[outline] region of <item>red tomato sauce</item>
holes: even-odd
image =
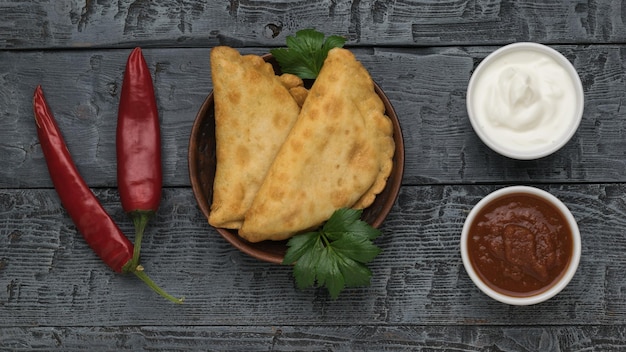
[[[573,254],[573,243],[571,230],[563,214],[551,205],[536,197],[525,194],[513,194],[495,200],[479,212],[470,228],[467,246],[472,266],[484,283],[496,291],[510,296],[523,297],[535,295],[545,291],[563,275]]]

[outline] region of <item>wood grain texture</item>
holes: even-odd
[[[626,327],[622,325],[613,326],[547,327],[506,326],[502,327],[464,327],[411,325],[407,326],[379,326],[366,324],[354,326],[332,326],[314,327],[291,325],[265,326],[232,326],[224,327],[202,326],[187,327],[133,326],[111,328],[89,327],[66,328],[46,327],[21,327],[0,329],[0,348],[15,351],[62,351],[67,352],[84,351],[84,346],[90,346],[90,350],[136,351],[140,350],[171,351],[299,351],[303,352],[326,351],[446,351],[509,351],[548,352],[571,351],[601,352],[622,351],[626,346]]]
[[[471,128],[465,106],[466,87],[475,66],[495,48],[489,47],[465,47],[406,49],[396,48],[352,49],[389,97],[399,117],[404,136],[406,153],[405,184],[432,184],[542,182],[626,182],[626,110],[621,106],[626,97],[626,45],[597,45],[593,46],[556,46],[577,68],[584,85],[586,104],[582,123],[571,141],[557,153],[536,161],[517,161],[498,155],[483,144]],[[0,170],[0,188],[29,188],[52,187],[36,136],[32,112],[32,95],[36,85],[41,84],[80,171],[91,187],[115,187],[115,131],[120,87],[128,49],[117,50],[0,52],[0,117],[3,127],[0,131],[0,159],[5,164]],[[187,149],[191,126],[202,103],[212,88],[208,59],[210,48],[197,49],[150,49],[143,51],[153,74],[162,128],[164,184],[171,187],[188,186]],[[263,53],[268,49],[252,48],[243,52]]]
[[[249,0],[209,1],[183,1],[167,0],[145,1],[107,1],[47,0],[29,1],[7,0],[0,3],[0,49],[67,48],[153,46],[169,46],[202,47],[224,44],[238,46],[283,46],[287,36],[303,28],[320,28],[326,32],[345,36],[351,45],[441,46],[458,45],[499,45],[516,41],[534,41],[548,43],[623,43],[626,38],[626,10],[620,0],[603,0],[588,2],[572,0],[547,2],[534,0],[454,1],[369,0],[347,1],[322,0],[308,1],[273,0],[261,2]]]
[[[617,230],[626,227],[626,184],[590,184],[549,186],[543,187],[564,201],[578,220],[583,239],[583,255],[579,269],[569,286],[555,298],[543,304],[527,307],[506,306],[487,297],[473,285],[462,266],[458,244],[463,221],[474,203],[498,187],[490,186],[408,186],[403,188],[396,206],[382,228],[384,235],[376,242],[384,250],[370,266],[374,275],[370,287],[346,290],[336,302],[329,299],[324,289],[299,290],[295,288],[290,268],[258,261],[237,251],[211,229],[200,213],[188,188],[166,189],[162,205],[144,238],[142,262],[154,280],[173,294],[186,296],[186,305],[177,306],[157,296],[134,277],[115,274],[99,261],[76,232],[52,190],[0,190],[0,323],[0,327],[30,327],[200,326],[355,325],[477,325],[496,326],[512,324],[533,326],[572,325],[626,325],[626,283],[623,279],[626,268],[626,238]],[[131,235],[132,225],[122,212],[115,190],[103,189],[95,192],[124,230]]]
[[[626,7],[622,1],[461,0],[457,1],[411,0],[271,0],[187,1],[0,0],[0,351],[599,351],[626,351],[626,109]],[[374,274],[370,287],[350,289],[333,302],[323,289],[297,290],[289,267],[260,262],[234,249],[208,225],[194,202],[187,171],[188,138],[195,115],[212,88],[208,59],[211,46],[232,45],[247,53],[267,53],[270,47],[284,46],[286,36],[308,27],[346,36],[348,44],[389,97],[400,118],[406,147],[405,177],[399,199],[382,228],[384,235],[375,242],[384,250],[370,266]],[[34,88],[41,83],[81,173],[131,240],[134,226],[121,209],[116,187],[114,133],[124,65],[132,47],[142,46],[155,83],[162,128],[165,186],[162,205],[146,231],[141,258],[148,274],[171,294],[187,296],[184,306],[176,306],[156,295],[135,277],[115,274],[92,253],[59,203],[52,186],[36,136],[31,103]],[[473,285],[462,266],[458,244],[464,220],[473,205],[490,192],[508,184],[532,184],[555,194],[572,210],[582,233],[583,255],[578,271],[566,289],[548,302],[528,307],[506,306],[487,297]],[[471,73],[481,60],[499,46],[520,40],[551,44],[574,64],[583,80],[586,106],[582,124],[570,143],[554,155],[535,161],[515,161],[497,155],[481,143],[468,122],[464,96]]]

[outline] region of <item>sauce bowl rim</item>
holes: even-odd
[[[462,230],[460,247],[463,264],[466,271],[475,285],[484,293],[490,297],[500,302],[512,305],[530,305],[543,302],[553,297],[564,289],[569,283],[575,274],[579,265],[581,254],[581,241],[580,232],[576,220],[565,204],[552,194],[539,188],[528,186],[509,186],[495,191],[482,198],[471,210],[466,219]],[[496,291],[483,282],[474,269],[470,261],[467,243],[469,236],[469,231],[476,217],[483,208],[495,200],[511,194],[528,194],[539,198],[551,205],[561,212],[568,224],[571,230],[572,240],[572,256],[564,273],[555,284],[546,290],[535,295],[523,297],[516,297],[507,295]]]

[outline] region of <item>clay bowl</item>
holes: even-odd
[[[216,164],[215,141],[214,104],[213,92],[211,92],[205,100],[197,114],[191,131],[188,154],[189,174],[193,192],[199,207],[204,215],[208,219],[212,201],[213,183]],[[390,211],[396,200],[401,184],[404,167],[404,147],[402,134],[397,116],[390,102],[378,85],[375,84],[375,90],[383,102],[386,110],[386,115],[390,117],[394,130],[395,152],[393,160],[393,168],[385,188],[376,198],[372,205],[363,210],[362,219],[374,227],[379,227]],[[280,264],[287,249],[286,241],[265,241],[257,243],[251,243],[240,237],[236,230],[217,228],[217,232],[237,249],[259,260]],[[272,64],[276,73],[280,75],[280,69],[277,63],[269,53],[263,58]]]

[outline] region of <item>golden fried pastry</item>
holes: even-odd
[[[213,189],[213,200],[209,217],[209,223],[214,226],[235,229],[241,227],[245,213],[251,204],[277,153],[295,122],[299,114],[300,108],[288,90],[274,73],[271,65],[258,56],[252,55],[241,56],[237,50],[227,47],[221,46],[213,48],[210,55],[214,94],[217,163]]]
[[[304,83],[302,79],[294,74],[284,73],[279,76],[279,78],[282,84],[288,89],[296,87],[303,87]]]
[[[292,95],[296,102],[300,107],[302,107],[307,97],[309,92],[306,88],[302,86],[297,86],[299,87],[294,87],[289,89],[290,94]]]
[[[305,88],[303,80],[299,77],[295,75],[287,73],[284,73],[279,76],[281,83],[288,89],[290,93],[294,98],[299,106],[301,107],[304,103],[308,94],[308,89]]]
[[[392,124],[389,118],[384,115],[384,105],[374,90],[373,82],[367,71],[347,49],[334,48],[330,51],[320,73],[308,94],[299,117],[281,148],[247,212],[239,234],[248,241],[277,240],[285,239],[301,231],[317,227],[330,217],[335,210],[342,207],[366,207],[382,189],[391,170],[394,148]]]

